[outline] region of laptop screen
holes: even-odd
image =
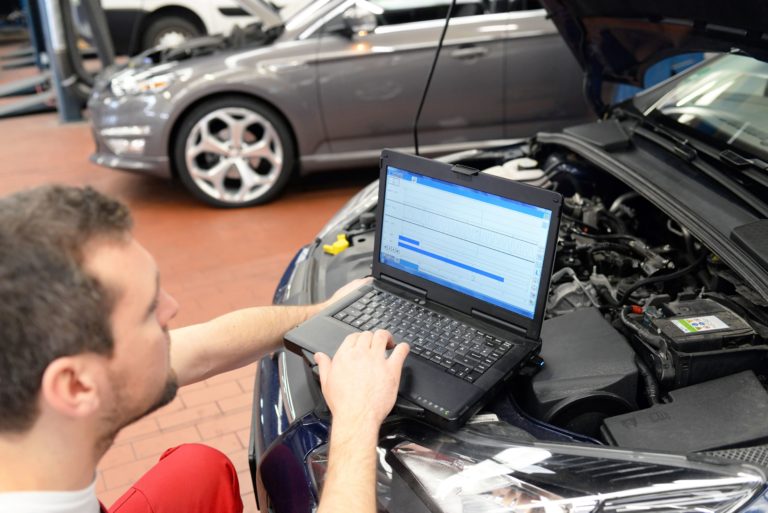
[[[387,167],[379,259],[382,263],[532,319],[535,311],[552,212],[546,209],[397,168]]]

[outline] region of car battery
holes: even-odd
[[[658,332],[663,335],[665,339],[677,349],[686,352],[694,352],[715,350],[749,344],[754,340],[755,332],[748,323],[735,313],[721,304],[709,299],[688,300],[665,304],[662,308],[665,317],[653,319],[652,323]]]
[[[756,368],[766,357],[768,348],[758,340],[756,345],[756,334],[752,327],[742,318],[731,310],[717,302],[709,299],[694,300],[671,302],[663,305],[660,310],[661,315],[647,318],[653,330],[666,341],[668,355],[674,366],[673,386],[679,387],[701,382],[748,369]]]

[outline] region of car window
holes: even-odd
[[[380,25],[391,25],[441,19],[446,17],[451,0],[373,0],[372,3],[382,8],[383,13],[377,16],[377,20]],[[500,4],[504,4],[507,0],[493,0],[489,1],[477,0],[457,0],[452,16],[453,18],[498,12]]]

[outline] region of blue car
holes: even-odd
[[[378,510],[393,512],[719,512],[768,512],[768,390],[768,84],[768,37],[763,26],[768,13],[763,2],[735,0],[725,5],[696,2],[597,2],[586,0],[541,0],[585,72],[585,92],[601,121],[537,135],[522,143],[453,154],[442,159],[558,192],[565,198],[539,358],[513,378],[461,429],[450,433],[412,419],[415,406],[400,400],[380,431],[377,495]],[[282,350],[261,360],[256,380],[250,452],[252,474],[260,510],[279,513],[314,512],[325,477],[330,416],[315,373],[300,356]],[[369,275],[376,232],[377,182],[355,195],[292,260],[275,293],[275,304],[300,304],[320,301],[352,279]],[[608,104],[617,83],[640,87],[650,66],[672,56],[706,52],[704,61],[618,104]],[[323,250],[341,234],[351,244],[335,256]]]

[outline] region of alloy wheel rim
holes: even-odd
[[[155,46],[160,46],[170,48],[177,46],[187,41],[191,36],[191,34],[186,32],[174,29],[165,31],[158,35],[155,41]]]
[[[243,203],[251,201],[267,193],[275,183],[283,170],[283,144],[273,124],[259,114],[246,108],[228,107],[211,111],[195,123],[186,142],[185,155],[187,168],[194,183],[208,196],[227,203]]]

